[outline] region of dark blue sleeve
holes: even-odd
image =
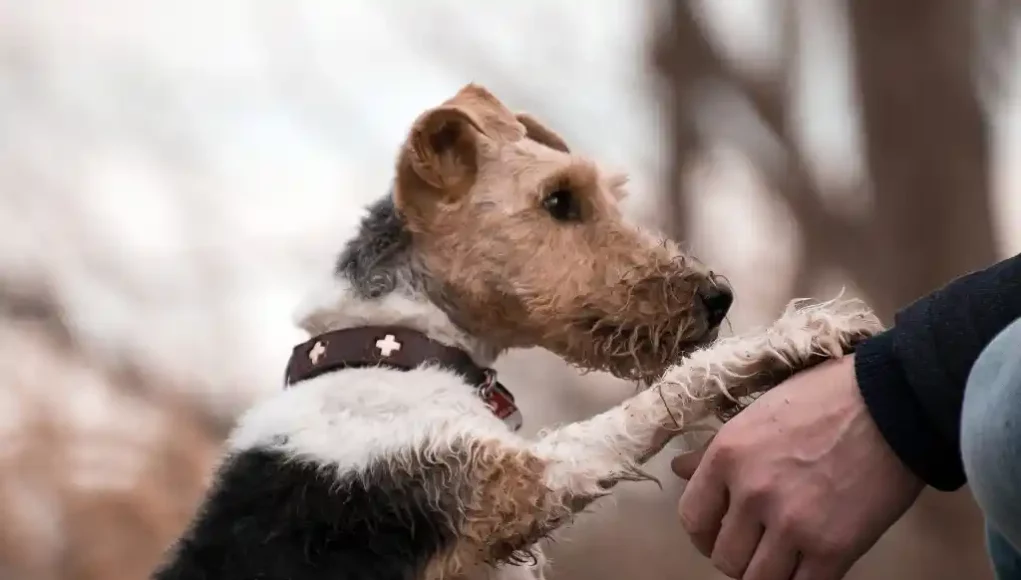
[[[948,491],[961,487],[965,482],[959,447],[960,416],[965,385],[970,369],[983,349],[1002,329],[1021,316],[1021,258],[1020,254],[983,270],[969,274],[918,300],[897,313],[892,328],[860,345],[855,354],[855,370],[861,393],[872,416],[887,441],[904,463],[933,488]]]

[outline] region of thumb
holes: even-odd
[[[702,459],[708,447],[706,446],[701,449],[684,453],[677,456],[671,461],[671,469],[677,476],[685,480],[690,480],[694,474]]]

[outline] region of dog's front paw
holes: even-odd
[[[859,300],[842,300],[838,298],[825,302],[808,305],[803,300],[791,301],[782,316],[764,331],[721,342],[717,354],[727,372],[720,373],[725,393],[715,396],[711,405],[714,414],[723,421],[731,418],[752,400],[791,376],[823,362],[852,352],[859,343],[883,330],[883,326],[870,308]]]
[[[818,362],[822,359],[835,358],[853,351],[858,344],[883,330],[883,325],[871,309],[860,300],[842,300],[838,298],[826,302],[805,306],[803,300],[792,301],[771,329],[771,333],[787,338],[795,348],[790,357],[795,366],[809,366]]]

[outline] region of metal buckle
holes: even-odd
[[[497,382],[496,378],[497,374],[495,370],[487,368],[483,371],[485,375],[485,379],[479,389],[480,396],[484,399],[486,399],[491,396],[495,388]]]

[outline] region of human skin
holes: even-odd
[[[849,569],[914,502],[925,485],[893,453],[871,418],[855,381],[853,354],[795,375],[765,394],[721,428],[705,450],[677,456],[671,465],[677,476],[689,480],[679,504],[681,522],[696,547],[726,576],[748,580],[835,580],[843,577]]]

